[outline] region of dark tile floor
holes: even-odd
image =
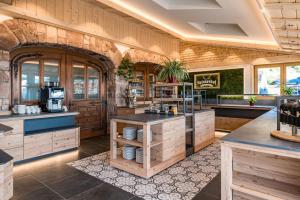
[[[109,137],[105,136],[101,136],[81,141],[81,145],[79,150],[65,153],[18,165],[14,169],[14,195],[13,200],[58,200],[62,199],[75,200],[138,200],[139,198],[131,194],[77,170],[74,168],[67,165],[66,163],[83,158],[109,150]],[[220,176],[218,176],[193,199],[197,200],[215,200],[220,199]]]

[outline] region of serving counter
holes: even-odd
[[[110,165],[112,166],[142,177],[148,178],[185,158],[185,115],[179,115],[173,116],[169,115],[149,114],[135,114],[137,115],[117,116],[111,120],[111,148]],[[136,140],[129,140],[123,139],[117,131],[118,123],[125,123],[143,130],[143,142],[139,142]],[[139,164],[133,160],[127,160],[122,157],[118,151],[118,147],[123,144],[126,144],[134,146],[138,148],[143,148],[143,163]],[[152,139],[154,140],[150,141],[151,136],[150,135],[152,130]]]
[[[36,115],[12,115],[0,116],[0,148],[10,155],[14,158],[14,162],[37,157],[78,147],[80,142],[80,130],[75,124],[75,116],[80,113],[76,112],[64,112],[62,113],[43,113]],[[1,133],[4,129],[9,130]]]
[[[261,116],[222,138],[221,149],[222,200],[241,199],[273,199],[296,200],[300,199],[300,143],[296,143],[282,140],[273,137],[269,134],[277,128],[276,112],[271,110]],[[290,130],[289,126],[283,126],[282,130]]]
[[[203,110],[187,116],[182,114],[174,115],[148,114],[122,115],[113,117],[111,120],[111,125],[110,129],[111,133],[111,154],[110,165],[123,170],[142,177],[148,178],[173,165],[186,157],[186,152],[187,144],[192,143],[194,151],[198,151],[203,148],[211,144],[215,140],[214,129],[214,110]],[[134,160],[127,160],[122,157],[122,153],[118,148],[128,145],[143,149],[143,163],[139,164]],[[143,141],[131,140],[123,139],[122,134],[124,124],[128,127],[133,127],[143,130]],[[187,137],[188,132],[193,134],[193,141],[187,141],[189,137]],[[151,131],[153,140],[150,139]],[[194,122],[194,126],[190,125]]]

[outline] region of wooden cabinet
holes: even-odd
[[[134,67],[134,74],[133,72],[134,77],[133,80],[129,81],[129,88],[132,89],[136,89],[137,91],[137,99],[140,100],[147,100],[153,97],[154,91],[153,86],[152,86],[156,81],[157,71],[155,70],[155,66],[154,64],[146,63],[136,63]]]
[[[0,165],[0,199],[3,200],[8,200],[12,198],[13,194],[13,162],[12,160]]]
[[[79,128],[70,128],[72,129],[58,130],[60,131],[47,132],[39,134],[26,136],[24,138],[24,159],[26,159],[40,156],[65,150],[75,148],[79,146],[80,142]]]
[[[52,148],[53,139],[52,141],[53,134],[52,132],[49,132],[45,133],[27,136],[24,137],[24,159],[26,159],[44,155],[47,154],[49,154],[53,152],[53,146]]]
[[[4,150],[7,153],[11,155],[14,159],[14,161],[24,160],[23,159],[23,133],[23,120],[14,120],[10,121],[4,121],[0,123],[2,124],[13,128],[13,130],[5,133],[0,133],[0,149]]]
[[[207,111],[202,111],[194,114],[195,132],[194,147],[195,151],[198,151],[209,145],[213,143],[215,138],[215,114],[214,110],[205,110]]]
[[[63,151],[64,150],[74,148],[76,147],[77,141],[78,139],[76,133],[76,129],[70,129],[66,130],[58,131],[53,132],[53,152]]]

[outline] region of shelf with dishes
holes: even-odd
[[[148,178],[168,167],[172,164],[174,164],[185,157],[184,136],[184,117],[182,116],[171,120],[161,121],[140,122],[114,119],[111,120],[111,155],[110,164],[115,167],[142,177]],[[180,120],[179,124],[182,124],[183,126],[175,129],[176,120]],[[121,130],[119,126],[123,127]]]

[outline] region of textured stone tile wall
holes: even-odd
[[[9,53],[6,51],[0,50],[0,111],[5,111],[9,110],[9,106],[10,90],[10,80],[9,61]]]

